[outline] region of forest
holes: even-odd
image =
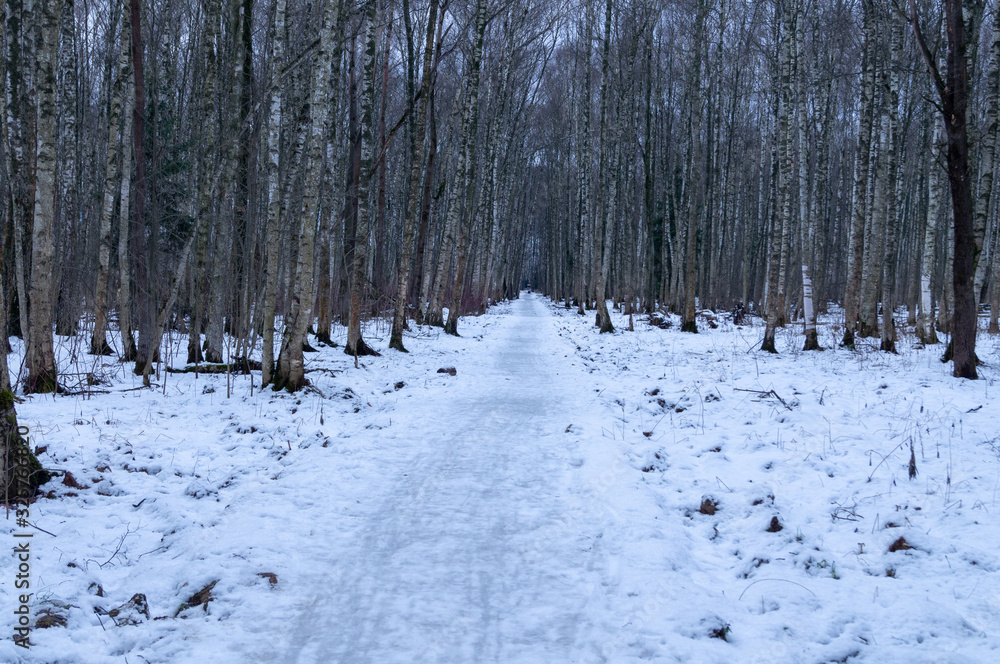
[[[775,327],[801,322],[805,348],[816,348],[815,319],[834,305],[844,309],[844,345],[871,336],[892,352],[901,308],[924,344],[953,331],[954,375],[975,378],[974,332],[978,310],[990,310],[990,333],[998,333],[996,164],[1000,77],[1000,13],[988,2],[652,0],[594,2],[417,0],[297,2],[6,0],[3,52],[2,299],[4,330],[27,341],[27,366],[14,371],[28,394],[58,389],[52,334],[80,339],[92,354],[115,354],[145,377],[154,371],[165,329],[189,333],[188,362],[221,363],[225,343],[243,369],[260,366],[263,383],[295,391],[304,385],[303,354],[309,332],[328,344],[334,321],[348,328],[344,351],[357,357],[375,352],[360,334],[363,319],[392,320],[390,347],[401,351],[410,318],[458,333],[459,316],[480,311],[529,284],[583,311],[595,308],[598,327],[610,329],[606,298],[635,311],[681,312],[686,330],[697,331],[696,311],[740,309],[767,319],[763,348],[772,350]]]
[[[0,661],[22,664],[233,663],[687,662],[693,664],[1000,662],[999,443],[995,391],[1000,363],[1000,0],[4,0],[0,49],[0,473],[11,554],[0,557]]]

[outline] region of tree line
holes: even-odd
[[[24,392],[54,391],[59,385],[53,337],[86,336],[90,354],[116,354],[149,383],[167,329],[188,333],[187,362],[229,362],[241,369],[260,368],[263,384],[293,390],[303,387],[309,339],[329,345],[334,322],[347,326],[344,351],[355,358],[377,352],[363,337],[365,319],[389,320],[389,347],[402,352],[408,321],[438,325],[457,335],[460,315],[479,312],[530,283],[582,313],[593,309],[601,332],[611,331],[608,298],[633,311],[679,312],[683,331],[697,332],[698,309],[748,308],[767,321],[762,347],[773,352],[776,327],[802,320],[805,349],[819,348],[815,319],[834,305],[843,309],[843,344],[876,337],[884,351],[895,351],[897,310],[904,306],[923,344],[937,343],[937,330],[951,332],[955,376],[975,377],[976,307],[988,308],[994,334],[1000,305],[996,180],[1000,47],[1000,8],[984,0],[500,0],[5,0],[0,141],[0,329],[26,340]],[[6,355],[0,351],[0,388],[9,388]]]
[[[761,3],[738,0],[614,1],[580,4],[570,18],[566,37],[542,82],[546,93],[537,119],[541,150],[532,166],[541,191],[532,198],[538,244],[532,259],[533,278],[555,297],[584,311],[595,304],[601,330],[612,328],[601,296],[612,297],[629,311],[664,308],[681,314],[683,331],[697,331],[696,309],[748,308],[766,319],[762,348],[774,352],[774,330],[792,320],[803,322],[805,350],[819,348],[815,318],[834,304],[842,308],[842,344],[852,347],[861,338],[877,338],[881,350],[895,352],[897,312],[903,306],[923,344],[937,343],[937,330],[953,333],[947,352],[956,376],[974,377],[977,306],[990,311],[990,331],[997,334],[998,289],[996,171],[1000,61],[1000,11],[996,4],[973,0],[775,0]]]
[[[459,316],[517,294],[526,253],[528,190],[520,175],[531,158],[529,110],[537,101],[538,82],[555,45],[559,20],[548,3],[523,0],[502,4],[443,0],[110,0],[82,4],[69,0],[6,0],[3,39],[3,300],[4,330],[27,341],[25,392],[52,391],[59,386],[52,335],[88,335],[91,354],[117,354],[148,382],[166,329],[189,333],[188,362],[221,362],[228,343],[234,363],[249,368],[254,347],[261,347],[263,383],[294,390],[303,386],[308,333],[328,345],[335,320],[348,328],[345,352],[356,357],[377,352],[362,337],[362,320],[378,316],[392,319],[390,346],[402,352],[407,319],[439,324],[457,335]]]

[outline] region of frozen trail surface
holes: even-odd
[[[486,335],[489,349],[460,366],[451,389],[393,413],[392,437],[377,447],[386,457],[385,482],[369,488],[371,508],[347,520],[342,514],[323,514],[320,500],[311,518],[316,539],[329,535],[324,545],[314,547],[315,559],[299,562],[310,570],[308,586],[289,617],[283,646],[273,659],[294,663],[491,662],[606,662],[604,651],[616,628],[610,603],[615,590],[602,528],[609,511],[600,494],[609,487],[599,479],[605,460],[594,435],[575,434],[600,408],[584,374],[566,359],[573,349],[558,335],[555,320],[540,297],[528,295],[513,303],[512,312]]]

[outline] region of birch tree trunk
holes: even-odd
[[[34,61],[37,44],[35,27],[31,19],[32,13],[31,2],[26,8],[23,0],[6,0],[5,30],[7,42],[5,82],[7,133],[7,157],[11,196],[11,220],[13,231],[14,280],[16,289],[19,319],[17,327],[27,343],[30,331],[30,299],[27,294],[29,278],[25,237],[32,227],[35,199],[35,179],[31,176],[35,169],[37,152],[36,137],[37,126]]]
[[[63,336],[75,336],[79,320],[81,294],[78,285],[79,279],[64,279],[64,275],[73,264],[73,255],[83,250],[78,245],[80,234],[78,202],[80,190],[77,175],[78,132],[77,111],[78,83],[75,10],[73,0],[62,0],[57,63],[58,136],[56,152],[58,192],[55,205],[54,247],[59,251],[60,260],[53,263],[53,297],[57,305],[55,311],[56,334]]]
[[[427,165],[424,171],[422,195],[420,206],[420,220],[415,261],[418,271],[415,286],[416,296],[416,323],[421,324],[427,323],[427,318],[430,311],[430,295],[434,279],[433,264],[434,253],[431,235],[435,232],[431,224],[431,211],[435,198],[433,190],[438,147],[438,143],[435,82],[439,65],[443,54],[444,24],[447,13],[447,1],[439,10],[435,41],[435,52],[428,110],[429,122],[427,139],[428,145]]]
[[[360,128],[360,160],[357,196],[357,215],[351,271],[350,290],[350,305],[345,353],[355,357],[378,354],[363,341],[361,330],[360,310],[362,294],[365,288],[365,264],[368,245],[371,208],[369,198],[372,176],[372,168],[374,100],[374,75],[376,56],[376,0],[364,0],[365,49],[362,69],[363,73]]]
[[[3,186],[0,190],[0,256],[3,262],[0,266],[0,390],[10,390],[7,355],[11,349],[9,342],[7,287],[8,241],[9,212],[13,203],[9,154],[10,147],[7,142],[7,96],[6,92],[7,70],[7,52],[5,39],[0,39],[0,81],[0,143],[3,147],[4,160],[0,166]],[[5,464],[0,469],[0,473],[5,472]]]
[[[611,259],[611,244],[615,211],[614,206],[614,195],[609,193],[609,187],[613,189],[617,183],[608,172],[610,165],[609,145],[613,139],[609,136],[608,117],[609,98],[611,91],[610,45],[612,33],[612,0],[607,0],[606,6],[604,38],[602,48],[602,65],[601,100],[599,127],[600,144],[599,151],[599,209],[596,232],[593,238],[596,263],[595,295],[597,306],[596,324],[601,333],[609,333],[614,331],[606,301],[606,281]],[[699,18],[704,14],[699,11]]]
[[[886,163],[891,146],[887,146],[888,132],[888,117],[882,108],[877,137],[872,146],[873,164],[870,173],[870,209],[865,221],[863,263],[861,273],[859,320],[857,334],[863,338],[871,338],[879,334],[878,319],[878,288],[882,270],[881,261],[885,237],[885,212],[888,196],[886,174]],[[879,75],[883,79],[887,73],[884,67]]]
[[[650,21],[644,37],[645,82],[643,106],[644,114],[643,161],[644,207],[646,231],[648,235],[647,259],[651,261],[650,273],[646,286],[647,312],[655,309],[663,281],[663,217],[656,212],[655,199],[656,186],[654,177],[655,161],[653,142],[653,100],[654,83],[653,70],[654,30],[661,17],[656,9],[655,19]]]
[[[416,120],[413,126],[414,135],[411,144],[410,167],[405,213],[402,250],[398,268],[397,293],[390,336],[389,347],[402,352],[408,352],[404,346],[402,335],[406,325],[406,310],[413,257],[413,240],[421,187],[421,172],[424,160],[424,146],[427,123],[427,112],[431,89],[435,30],[437,22],[438,0],[430,0],[423,58],[421,83]]]
[[[139,325],[133,373],[143,375],[144,385],[149,383],[148,374],[144,373],[151,364],[159,349],[150,345],[155,319],[153,283],[150,275],[153,269],[146,245],[145,211],[147,187],[145,148],[145,79],[140,9],[140,0],[130,0],[130,41],[134,90],[132,121],[133,156],[136,170],[134,202],[129,235],[131,260],[133,267],[137,294],[141,295],[136,303]]]
[[[684,304],[681,331],[694,333],[698,332],[696,317],[696,268],[698,231],[704,207],[704,196],[703,187],[705,175],[704,150],[702,143],[702,93],[701,72],[706,29],[705,25],[709,8],[708,0],[699,0],[693,39],[694,57],[689,74],[688,87],[690,106],[688,110],[690,163],[688,181],[686,187],[688,200],[684,278]]]
[[[805,90],[807,86],[807,70],[804,51],[804,8],[801,2],[796,2],[795,7],[796,16],[794,41],[795,47],[795,87],[798,145],[797,174],[799,194],[800,249],[802,276],[802,291],[804,322],[804,343],[803,350],[822,350],[818,341],[812,275],[815,260],[816,214],[815,210],[810,210],[810,190],[808,178],[808,156],[807,115],[808,109]],[[820,172],[816,174],[817,179],[825,176]]]
[[[833,54],[828,52],[817,58],[815,70],[815,79],[826,79],[826,83],[822,86],[822,103],[817,120],[818,152],[816,169],[812,184],[810,207],[810,224],[813,235],[810,249],[812,257],[810,274],[814,296],[815,312],[823,312],[827,310],[828,295],[826,285],[832,278],[828,257],[829,221],[831,217],[828,193],[832,191],[843,191],[844,167],[840,167],[837,179],[829,169],[831,149],[831,130],[833,123],[833,83],[832,66]],[[820,62],[825,63],[825,68],[820,70]]]
[[[456,197],[461,197],[464,192],[462,185],[465,174],[465,144],[467,136],[467,112],[468,79],[471,72],[467,69],[458,99],[454,105],[452,116],[458,118],[457,147],[448,153],[444,172],[453,176],[446,176],[446,184],[452,184],[442,229],[443,233],[438,248],[437,264],[433,274],[433,281],[425,319],[426,324],[443,327],[444,323],[443,311],[445,291],[447,287],[458,226],[460,207]]]
[[[973,228],[977,250],[977,257],[973,290],[976,301],[980,298],[991,260],[995,262],[996,258],[988,253],[982,256],[987,260],[978,260],[978,255],[983,252],[991,199],[993,189],[997,138],[1000,131],[1000,7],[994,7],[992,33],[987,73],[984,80],[986,92],[984,131],[980,140],[979,169],[977,185],[978,191],[975,202]],[[1000,230],[994,218],[994,233]]]
[[[990,334],[1000,334],[1000,259],[997,258],[996,252],[1000,250],[1000,239],[995,238],[993,257],[991,261],[991,285],[989,326],[988,330]],[[1000,227],[996,232],[1000,233]]]
[[[941,155],[941,148],[943,141],[943,131],[941,122],[935,122],[931,148],[930,164],[928,168],[928,199],[923,238],[923,245],[920,269],[920,286],[921,290],[920,311],[917,330],[917,336],[925,345],[938,343],[935,325],[931,286],[931,279],[934,268],[935,247],[937,234],[937,222],[941,212],[942,173],[938,160]]]
[[[262,387],[272,383],[274,364],[274,330],[280,249],[279,242],[281,195],[279,184],[280,137],[282,115],[282,96],[280,84],[280,76],[284,61],[284,49],[286,0],[276,0],[275,14],[271,45],[269,81],[269,115],[267,139],[266,181],[267,197],[267,211],[264,249],[265,255],[263,280],[264,284],[262,335]]]
[[[865,223],[867,216],[867,197],[871,155],[874,109],[875,67],[875,49],[874,10],[872,0],[862,0],[864,50],[861,79],[859,131],[855,159],[848,260],[848,275],[844,301],[845,319],[843,345],[853,349],[858,323],[860,289],[864,261],[865,235]]]
[[[52,330],[54,257],[53,228],[55,223],[57,114],[56,109],[56,68],[62,0],[42,0],[39,15],[40,38],[37,65],[38,117],[38,147],[32,245],[29,323],[29,331],[26,362],[29,373],[24,387],[25,393],[53,392],[58,389]]]
[[[0,91],[3,107],[1,140],[5,142],[4,161],[6,190],[3,201],[5,217],[3,221],[12,227],[9,251],[5,244],[3,256],[5,262],[13,255],[14,265],[11,274],[12,287],[9,292],[16,298],[19,310],[17,329],[22,336],[27,336],[27,299],[25,295],[22,235],[26,217],[30,215],[33,208],[33,199],[29,205],[27,198],[28,171],[25,144],[25,130],[22,111],[24,105],[23,76],[26,68],[22,65],[21,39],[23,12],[20,0],[6,0],[5,5],[4,27],[3,78],[0,82]],[[8,349],[6,334],[9,328],[4,328],[2,349]],[[13,298],[6,305],[13,308]]]
[[[487,15],[487,0],[478,0],[476,10],[476,28],[465,114],[467,119],[464,131],[464,154],[460,163],[460,173],[459,188],[451,203],[457,207],[449,210],[449,214],[456,213],[456,224],[460,227],[458,244],[456,250],[456,274],[452,289],[452,298],[447,321],[443,327],[447,333],[457,336],[457,324],[460,314],[468,251],[468,236],[471,220],[463,220],[467,216],[463,210],[472,208],[475,189],[475,182],[479,109],[480,74]]]
[[[0,393],[11,390],[11,386],[7,359],[7,355],[10,350],[8,340],[8,304],[7,300],[8,286],[6,282],[6,270],[0,269]],[[0,255],[6,259],[8,248],[8,222],[6,212],[9,208],[8,200],[2,202],[4,209],[0,211]],[[3,99],[0,93],[0,111],[5,112]],[[0,115],[0,125],[4,124],[1,120],[4,116]]]
[[[94,305],[95,322],[89,352],[94,355],[111,355],[113,352],[106,340],[107,322],[107,297],[112,235],[112,224],[116,194],[116,178],[118,166],[119,145],[123,139],[121,127],[123,100],[123,90],[128,84],[129,65],[127,5],[122,1],[122,19],[118,66],[118,76],[113,85],[109,121],[108,144],[105,163],[105,173],[99,231],[99,243]],[[131,174],[123,172],[121,177],[129,178]]]
[[[334,247],[343,247],[343,225],[339,216],[340,210],[335,202],[336,165],[339,161],[336,110],[335,106],[327,116],[327,125],[324,130],[325,139],[324,152],[325,157],[324,180],[320,197],[321,220],[320,225],[320,245],[318,249],[319,266],[317,271],[319,280],[316,299],[316,333],[317,341],[328,346],[336,346],[329,334],[333,324],[333,301],[335,278],[341,271],[341,255],[338,250],[334,261]],[[340,82],[341,47],[337,45],[332,61],[331,83],[335,86]]]
[[[240,56],[243,62],[236,72],[241,78],[239,85],[238,116],[236,114],[238,154],[237,179],[234,189],[234,267],[236,279],[232,328],[239,336],[240,361],[248,368],[248,356],[251,351],[251,305],[254,287],[250,272],[253,261],[254,239],[251,235],[253,229],[251,225],[257,218],[257,201],[254,195],[258,178],[257,169],[252,167],[252,146],[260,146],[259,134],[255,136],[256,114],[253,109],[254,79],[253,65],[254,55],[254,0],[241,0]]]
[[[221,167],[217,175],[212,189],[225,204],[217,206],[226,210],[225,216],[220,211],[214,225],[215,229],[211,277],[209,281],[206,334],[204,353],[207,361],[211,363],[221,363],[224,359],[224,333],[226,329],[226,314],[233,310],[226,307],[227,285],[233,293],[239,280],[238,260],[233,252],[233,221],[240,215],[239,210],[243,205],[237,201],[239,164],[238,153],[243,142],[241,117],[242,110],[241,97],[244,80],[243,68],[245,61],[242,50],[245,46],[243,35],[245,23],[243,13],[245,6],[244,0],[233,0],[232,17],[230,23],[232,72],[227,93],[228,101],[228,120],[223,120],[222,127],[228,129],[220,151]],[[235,322],[231,316],[229,322],[232,333],[237,334]]]
[[[133,144],[133,114],[129,111],[134,103],[134,89],[129,80],[132,76],[131,59],[127,65],[127,72],[124,80],[125,98],[122,134],[122,172],[119,195],[119,235],[117,251],[119,272],[119,305],[118,309],[119,329],[122,342],[121,362],[134,362],[137,353],[132,324],[132,289],[130,249],[130,230],[131,222],[130,209]],[[130,17],[123,22],[123,48],[131,48]],[[129,13],[127,4],[124,12]]]
[[[208,0],[205,7],[204,28],[202,35],[202,53],[203,71],[200,95],[201,117],[199,137],[200,150],[198,150],[199,178],[195,217],[199,222],[194,252],[194,267],[191,275],[195,283],[188,338],[187,363],[195,363],[203,361],[202,331],[211,287],[208,271],[209,242],[212,231],[213,199],[212,184],[216,176],[217,163],[214,157],[216,150],[216,108],[215,104],[218,61],[216,50],[217,31],[221,14],[221,0]]]
[[[436,92],[432,82],[428,104],[428,133],[427,137],[428,147],[427,163],[424,171],[419,212],[420,220],[417,236],[417,248],[414,262],[417,272],[414,278],[414,287],[416,299],[416,310],[415,317],[417,324],[423,324],[425,320],[425,306],[428,302],[431,280],[431,267],[433,251],[429,251],[430,217],[433,185],[438,146],[435,101]],[[439,36],[436,41],[435,52],[439,54],[440,50],[443,18],[446,12],[439,12],[437,32]]]
[[[381,91],[378,117],[378,152],[377,167],[378,173],[376,193],[374,241],[372,243],[372,259],[370,268],[373,275],[372,284],[378,293],[388,292],[388,281],[386,262],[387,249],[386,226],[386,179],[388,155],[385,154],[388,149],[386,130],[386,115],[389,102],[389,67],[395,6],[391,3],[385,3],[384,11],[388,13],[383,19],[385,26],[385,39],[380,39],[385,45],[383,50]]]
[[[325,0],[319,46],[313,68],[309,102],[309,118],[306,153],[307,163],[299,222],[300,226],[298,253],[292,297],[284,331],[274,383],[274,390],[286,389],[292,393],[305,386],[303,351],[307,330],[312,318],[313,299],[313,276],[315,239],[318,216],[319,187],[322,179],[324,138],[328,115],[332,105],[329,94],[333,54],[339,35],[341,1],[337,0]]]
[[[583,84],[578,105],[580,128],[577,140],[578,148],[577,161],[578,165],[579,213],[578,267],[577,282],[578,314],[584,316],[587,297],[587,278],[589,262],[586,255],[591,244],[591,213],[592,209],[590,180],[592,156],[591,150],[591,54],[593,35],[593,8],[589,0],[585,8],[585,25],[583,37]]]
[[[214,180],[211,187],[214,199],[211,247],[211,266],[207,281],[204,354],[206,362],[218,364],[224,361],[224,335],[227,327],[226,314],[231,310],[226,305],[227,292],[238,279],[235,269],[235,256],[232,252],[233,224],[237,179],[237,147],[242,141],[240,134],[240,88],[243,80],[242,33],[243,21],[242,16],[243,0],[231,0],[230,13],[222,20],[230,26],[220,34],[218,41],[219,61],[228,50],[232,68],[230,76],[222,75],[219,88],[219,104],[221,112],[216,167]],[[227,34],[231,40],[227,45],[221,34]]]
[[[887,161],[884,187],[887,193],[884,202],[885,236],[884,251],[882,259],[882,303],[881,350],[896,353],[895,342],[896,338],[893,293],[896,286],[896,261],[899,208],[897,193],[899,141],[897,137],[899,121],[899,61],[902,48],[903,22],[890,12],[888,19],[890,23],[890,55],[887,96],[887,120],[888,130],[886,152]]]
[[[776,141],[777,177],[777,198],[771,231],[768,265],[767,306],[765,333],[760,350],[776,353],[775,339],[776,329],[783,321],[784,295],[783,283],[785,276],[783,268],[787,260],[788,229],[790,225],[791,201],[792,156],[790,143],[792,103],[791,61],[793,48],[794,31],[790,7],[786,6],[774,11],[781,12],[782,27],[779,49],[779,80],[777,94],[778,116]]]
[[[954,301],[952,284],[953,280],[954,238],[954,220],[952,206],[944,204],[942,211],[946,224],[944,246],[944,266],[940,291],[940,297],[936,320],[936,327],[937,331],[951,334],[953,330],[953,317]],[[946,147],[942,144],[942,153],[946,152]]]

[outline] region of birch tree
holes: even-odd
[[[78,78],[75,10],[73,0],[62,0],[63,7],[60,13],[60,27],[57,50],[57,118],[56,177],[58,185],[55,207],[55,225],[53,229],[54,248],[59,252],[61,260],[53,263],[53,301],[58,305],[55,310],[56,333],[62,336],[73,336],[76,331],[80,308],[79,278],[66,277],[72,272],[73,258],[81,249],[75,241],[80,238],[78,162],[77,108],[78,102]]]
[[[368,231],[371,212],[369,197],[372,177],[372,154],[373,149],[372,128],[374,113],[374,76],[376,57],[376,0],[364,0],[363,11],[365,31],[359,148],[360,152],[359,176],[357,192],[357,211],[350,283],[350,305],[348,322],[347,339],[344,349],[345,353],[355,357],[378,354],[364,342],[361,330],[361,300],[365,285],[365,264],[369,235]]]
[[[9,348],[8,341],[8,309],[7,294],[8,290],[6,270],[0,269],[0,393],[11,390],[11,386],[7,356]],[[6,257],[8,248],[8,222],[6,218],[6,210],[10,207],[4,204],[4,210],[0,210],[0,256]],[[4,103],[0,101],[0,107]]]
[[[454,166],[445,170],[454,174],[443,225],[443,236],[438,252],[438,258],[425,320],[428,324],[445,327],[443,312],[445,293],[448,286],[452,262],[456,247],[456,240],[462,241],[460,233],[464,232],[461,226],[462,211],[470,165],[469,160],[469,143],[476,139],[470,135],[474,105],[472,99],[473,95],[478,95],[478,71],[481,61],[481,46],[479,58],[473,54],[465,68],[459,99],[454,111],[458,120],[457,142],[454,151],[449,154],[449,160],[454,159]],[[472,24],[474,35],[478,35],[479,4],[478,0]]]
[[[816,225],[816,217],[815,210],[810,210],[810,194],[807,158],[808,150],[806,89],[808,85],[804,48],[804,33],[805,13],[802,3],[797,2],[795,6],[795,29],[794,36],[795,58],[795,107],[798,149],[797,172],[799,207],[801,268],[802,272],[802,290],[804,325],[804,343],[803,350],[821,350],[818,340],[812,274],[815,259]],[[823,177],[823,173],[817,173],[817,179]]]
[[[896,353],[896,332],[893,314],[894,310],[893,294],[895,289],[898,218],[897,190],[899,139],[899,80],[898,67],[902,45],[903,23],[890,12],[886,19],[890,22],[890,57],[886,96],[886,118],[885,122],[886,164],[883,187],[884,193],[880,212],[884,217],[885,235],[884,251],[882,258],[882,301],[881,350]]]
[[[39,14],[40,46],[37,63],[38,127],[35,198],[32,238],[32,251],[29,322],[27,357],[28,376],[24,388],[26,393],[55,392],[58,386],[52,334],[54,256],[53,229],[55,223],[57,118],[56,99],[56,69],[62,0],[42,0]]]
[[[585,4],[584,30],[582,38],[583,55],[582,60],[583,81],[577,106],[578,135],[576,142],[578,147],[577,160],[578,175],[577,173],[579,208],[578,243],[578,265],[577,284],[578,314],[584,315],[587,296],[587,265],[586,255],[591,245],[592,230],[591,215],[592,206],[591,197],[591,93],[591,53],[593,37],[593,10],[591,2],[587,0]]]
[[[334,49],[339,36],[341,0],[324,0],[319,47],[313,67],[309,101],[309,117],[307,145],[307,162],[299,221],[300,227],[297,263],[295,267],[295,282],[290,309],[287,317],[273,385],[275,390],[286,389],[293,392],[305,386],[303,350],[307,330],[312,320],[314,253],[320,183],[323,165],[324,131],[332,103],[328,98]],[[373,6],[375,0],[368,0]]]
[[[208,0],[205,6],[204,29],[202,35],[202,84],[200,96],[201,116],[199,141],[202,148],[198,151],[199,173],[198,192],[193,216],[198,220],[200,230],[197,234],[192,278],[196,283],[193,294],[194,298],[189,329],[187,363],[195,363],[203,360],[202,331],[211,290],[208,268],[209,248],[212,226],[214,195],[213,184],[217,177],[218,164],[214,158],[216,151],[216,93],[218,62],[216,51],[216,42],[221,13],[221,0]],[[222,357],[212,357],[209,361],[220,362]]]
[[[942,167],[939,162],[943,140],[943,128],[941,122],[934,122],[927,179],[928,195],[927,209],[925,221],[920,272],[920,314],[918,322],[917,335],[924,345],[939,343],[936,334],[931,286],[938,221],[941,212],[942,174]]]
[[[996,262],[996,256],[984,251],[987,226],[994,181],[997,139],[1000,132],[1000,7],[995,5],[993,12],[992,34],[986,75],[983,80],[985,91],[985,120],[979,148],[979,166],[974,206],[973,230],[977,251],[977,257],[974,282],[974,296],[978,303],[984,282],[989,271],[988,266],[990,261]],[[997,233],[996,214],[994,216],[994,237]],[[979,255],[983,256],[986,260],[979,260]]]
[[[606,301],[606,286],[611,257],[614,217],[614,195],[608,190],[618,183],[609,175],[610,149],[611,140],[608,113],[611,85],[610,50],[612,31],[612,0],[607,0],[606,6],[604,36],[602,48],[602,77],[600,97],[601,101],[599,127],[599,208],[597,226],[593,239],[595,249],[593,254],[596,260],[595,296],[597,301],[596,325],[601,333],[609,333],[614,331]]]
[[[844,305],[845,317],[843,345],[853,348],[858,325],[859,302],[864,261],[865,235],[865,223],[867,216],[868,186],[870,169],[874,111],[875,67],[875,49],[874,8],[871,0],[862,0],[864,41],[861,77],[859,127],[855,159],[848,260],[848,273]]]
[[[487,15],[487,0],[478,0],[476,5],[474,43],[466,96],[466,107],[463,113],[464,138],[460,146],[461,153],[459,165],[460,176],[458,180],[459,189],[454,193],[449,215],[455,215],[455,225],[459,226],[459,239],[456,249],[456,269],[448,318],[444,326],[445,332],[457,336],[457,323],[460,313],[468,253],[469,231],[470,220],[463,221],[465,210],[472,208],[475,189],[475,182],[479,109],[480,76]]]
[[[791,76],[794,33],[794,24],[790,7],[787,3],[775,12],[780,14],[781,26],[778,59],[778,88],[776,92],[777,116],[776,157],[777,161],[777,190],[776,209],[772,219],[769,243],[766,319],[765,334],[761,346],[761,350],[776,354],[775,334],[783,319],[785,267],[788,254],[788,235],[792,211],[791,204],[792,150],[790,137],[792,116],[792,80]]]
[[[6,145],[5,156],[10,205],[9,211],[12,230],[10,239],[13,258],[13,279],[18,311],[17,328],[23,336],[29,333],[28,262],[26,258],[26,235],[31,229],[34,210],[34,181],[30,176],[35,167],[36,155],[35,135],[36,125],[34,60],[36,43],[34,26],[30,12],[25,11],[22,0],[6,0],[5,5],[5,19],[6,63],[4,78]]]
[[[151,344],[155,314],[150,275],[151,263],[147,250],[146,235],[146,208],[147,180],[145,146],[145,73],[143,59],[142,27],[139,0],[130,0],[130,32],[131,66],[133,78],[132,113],[132,155],[135,165],[135,190],[129,229],[129,249],[136,292],[142,295],[135,303],[138,315],[138,340],[134,357],[134,374],[143,376],[144,382],[148,382],[148,370],[160,350]]]
[[[124,89],[128,87],[129,61],[128,17],[127,4],[122,1],[120,45],[116,79],[113,85],[108,124],[108,140],[105,163],[104,189],[100,217],[98,259],[95,286],[95,298],[93,307],[95,320],[90,346],[90,353],[96,355],[109,355],[113,353],[107,342],[107,307],[114,206],[116,197],[119,154],[119,144],[123,141],[122,116]],[[130,173],[123,172],[121,178],[130,178]],[[123,208],[128,206],[123,200]]]
[[[281,199],[279,181],[280,149],[280,137],[282,118],[282,91],[280,85],[280,76],[284,58],[286,0],[276,0],[271,40],[268,99],[269,103],[269,115],[267,129],[267,144],[266,177],[267,203],[264,250],[265,254],[263,280],[264,284],[262,334],[262,387],[272,383],[274,367],[274,346],[275,316],[278,280],[279,240]]]
[[[689,71],[688,90],[690,101],[688,113],[689,133],[689,151],[688,199],[684,277],[684,304],[681,331],[697,333],[696,310],[696,268],[699,225],[704,206],[704,193],[701,188],[704,180],[705,158],[702,142],[702,73],[703,49],[705,45],[705,25],[709,10],[709,0],[699,0],[692,43],[694,55]]]
[[[133,222],[130,213],[132,163],[133,149],[133,113],[129,111],[134,104],[134,88],[129,81],[132,76],[132,63],[130,58],[128,65],[125,84],[125,98],[122,134],[122,173],[119,194],[120,205],[119,220],[119,232],[117,252],[119,275],[119,288],[118,309],[119,327],[122,344],[121,362],[130,362],[135,360],[137,352],[133,329],[132,314],[132,264],[130,251],[131,243],[130,234]],[[129,15],[123,24],[123,48],[131,48],[131,17],[126,6],[126,11]]]
[[[410,282],[414,235],[421,185],[421,174],[424,164],[424,147],[427,124],[427,112],[431,90],[435,30],[439,5],[438,0],[430,0],[429,6],[421,73],[421,82],[416,117],[413,127],[414,135],[411,142],[410,169],[405,211],[402,250],[398,268],[397,289],[389,346],[402,352],[407,352],[403,343],[402,335],[406,325],[406,311]]]

